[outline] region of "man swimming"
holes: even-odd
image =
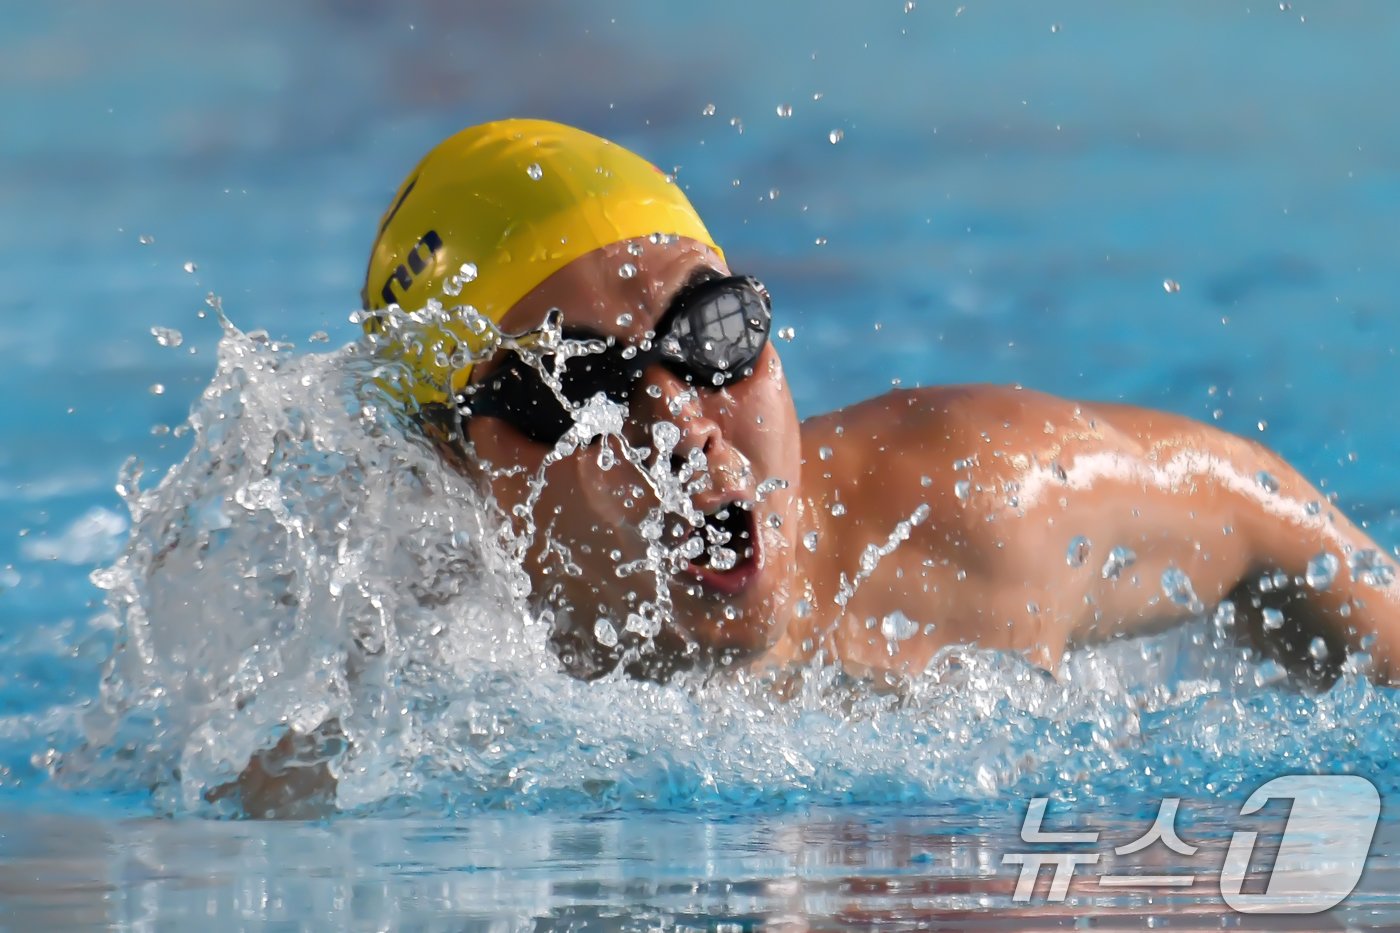
[[[962,386],[897,391],[799,423],[771,332],[770,296],[756,279],[735,273],[678,186],[644,159],[581,130],[543,121],[506,120],[465,129],[434,148],[404,181],[378,228],[363,298],[387,389],[449,464],[491,496],[518,543],[539,610],[553,615],[552,645],[568,672],[589,679],[621,667],[634,676],[663,679],[686,667],[799,671],[823,663],[878,680],[918,674],[942,648],[960,643],[1019,653],[1053,672],[1068,648],[1214,612],[1223,625],[1308,679],[1325,682],[1350,661],[1380,680],[1395,680],[1400,628],[1400,587],[1382,550],[1282,459],[1259,445],[1179,416],[1117,404],[1072,402],[1018,387]],[[335,782],[318,747],[343,740],[333,721],[309,736],[290,733],[209,798],[236,797],[248,815],[312,815]]]
[[[1214,611],[1234,615],[1239,633],[1299,671],[1325,673],[1364,647],[1381,679],[1392,677],[1400,625],[1400,594],[1382,550],[1282,459],[1260,446],[1182,417],[1123,405],[1066,401],[1018,387],[962,386],[898,391],[799,423],[775,347],[769,294],[756,279],[735,274],[677,184],[640,157],[581,130],[543,121],[505,120],[465,129],[434,148],[405,180],[382,221],[369,264],[364,297],[368,309],[444,307],[427,339],[406,343],[386,331],[383,315],[368,319],[388,357],[405,363],[398,389],[447,461],[488,489],[506,518],[533,533],[523,552],[539,605],[553,613],[556,651],[572,673],[595,677],[622,663],[645,677],[696,664],[798,666],[818,660],[861,672],[917,673],[943,646],[964,643],[1025,654],[1051,670],[1068,647]],[[610,411],[604,398],[626,408],[610,433],[577,428]]]

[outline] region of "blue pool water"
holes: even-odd
[[[241,927],[255,920],[336,927],[682,929],[992,927],[1240,925],[1211,886],[1164,891],[1076,889],[1070,905],[1012,903],[1012,853],[1030,796],[1051,796],[1056,820],[1125,841],[1142,834],[1163,797],[1185,797],[1179,828],[1216,868],[1242,801],[1265,780],[1290,772],[1357,772],[1394,801],[1400,693],[1351,677],[1323,695],[1302,694],[1215,640],[1209,625],[1077,657],[1058,685],[1010,659],[966,651],[891,698],[825,683],[787,704],[740,683],[697,688],[569,681],[553,669],[539,625],[518,612],[512,568],[492,563],[469,496],[405,479],[433,465],[381,412],[364,410],[354,311],[369,238],[388,197],[422,150],[460,126],[508,114],[560,118],[617,139],[677,173],[736,267],[764,278],[794,339],[781,347],[801,413],[814,414],[901,385],[986,381],[1168,408],[1262,440],[1285,454],[1390,550],[1400,543],[1397,274],[1400,138],[1387,91],[1399,83],[1400,6],[1232,2],[1178,6],[1043,2],[473,6],[422,1],[396,4],[32,4],[7,10],[0,40],[0,256],[4,256],[0,561],[0,922],[29,929],[95,925]],[[317,822],[237,823],[201,798],[287,720],[316,724],[330,714],[379,739],[346,761],[337,816]],[[1323,924],[1384,928],[1400,925],[1400,824],[1386,809],[1358,892]],[[347,685],[334,677],[336,653],[349,630],[384,641],[384,663]],[[212,291],[232,323],[225,334],[205,298]]]

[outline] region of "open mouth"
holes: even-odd
[[[755,517],[747,504],[733,501],[705,514],[703,523],[692,530],[680,543],[678,550],[680,555],[688,561],[683,568],[708,588],[730,595],[738,593],[752,580],[758,569],[760,548]]]

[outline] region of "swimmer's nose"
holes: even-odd
[[[699,450],[712,465],[725,446],[722,430],[715,420],[706,414],[700,392],[692,386],[662,366],[654,365],[648,369],[633,403],[633,416],[644,427],[659,421],[671,421],[680,431],[680,438],[672,454],[671,463],[672,471],[676,473],[687,460],[692,450]]]

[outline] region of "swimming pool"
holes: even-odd
[[[548,15],[420,2],[387,8],[149,5],[139,19],[113,7],[28,7],[6,15],[1,253],[9,259],[0,466],[0,729],[0,914],[16,926],[290,923],[468,928],[1064,926],[1094,910],[1101,926],[1235,924],[1209,883],[1183,890],[1074,890],[1071,904],[1013,903],[1022,816],[1031,797],[1049,795],[1055,828],[1098,828],[1115,843],[1140,836],[1166,797],[1185,797],[1178,826],[1210,871],[1253,788],[1285,772],[1351,772],[1369,777],[1387,800],[1400,789],[1391,749],[1400,695],[1355,680],[1310,697],[1212,642],[1209,624],[1077,659],[1076,676],[1057,686],[1004,657],[964,652],[894,698],[826,682],[788,705],[728,684],[697,692],[626,683],[576,684],[553,672],[538,627],[513,613],[510,568],[477,562],[469,502],[434,499],[403,480],[423,455],[358,403],[353,324],[367,241],[391,189],[425,146],[468,122],[525,113],[584,124],[672,167],[738,268],[763,275],[794,338],[781,346],[802,414],[817,413],[901,384],[991,381],[1172,409],[1266,441],[1319,481],[1388,548],[1400,543],[1392,466],[1400,463],[1391,393],[1400,324],[1391,311],[1400,137],[1380,89],[1395,85],[1400,13],[1385,4],[1232,3],[1175,8],[918,2],[874,5],[541,6]],[[221,822],[199,794],[284,715],[313,718],[348,709],[384,739],[343,781],[342,814],[318,824]],[[1365,877],[1332,923],[1396,925],[1397,822],[1384,814]],[[365,622],[389,660],[352,696],[323,672],[347,626]],[[148,629],[107,608],[125,592],[156,621]],[[133,517],[112,487],[122,475],[138,512],[133,549],[120,561]],[[249,648],[275,637],[291,648],[274,658]],[[210,291],[236,327],[221,340]],[[333,592],[350,611],[304,597]],[[1153,871],[1149,851],[1127,866]]]

